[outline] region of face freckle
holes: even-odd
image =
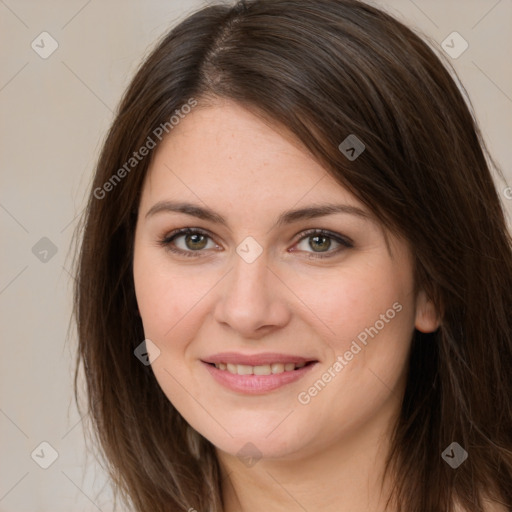
[[[250,441],[267,457],[296,457],[334,445],[364,429],[376,429],[396,413],[396,396],[404,389],[406,361],[419,312],[412,274],[412,258],[405,243],[385,233],[377,220],[356,198],[338,184],[296,141],[267,125],[236,103],[226,101],[207,108],[197,108],[179,124],[157,150],[144,185],[136,230],[133,269],[137,299],[146,337],[157,345],[161,353],[151,366],[163,391],[190,425],[224,452],[235,454]],[[240,390],[214,376],[229,370],[215,369],[205,360],[227,352],[245,356],[266,356],[249,367],[265,373],[273,355],[304,359],[309,364],[289,381],[280,376],[277,387]],[[256,375],[243,375],[235,378],[246,383]],[[272,376],[260,376],[259,382],[271,382]],[[294,411],[284,422],[283,411]]]

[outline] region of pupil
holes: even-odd
[[[201,249],[205,247],[206,245],[206,238],[204,235],[196,234],[190,234],[186,236],[186,243],[189,248],[195,250]]]
[[[316,252],[323,252],[330,248],[331,243],[329,238],[324,236],[315,236],[310,238],[310,245],[313,250],[319,249],[320,250]]]

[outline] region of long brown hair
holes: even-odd
[[[193,98],[201,106],[210,97],[228,97],[293,134],[341,185],[347,188],[380,218],[384,226],[408,241],[414,257],[416,282],[433,300],[442,318],[440,329],[430,334],[414,332],[407,384],[387,466],[396,483],[389,505],[402,512],[451,512],[456,502],[470,512],[484,511],[486,498],[512,507],[512,243],[490,169],[492,163],[462,89],[430,47],[412,31],[387,14],[358,0],[249,0],[232,6],[212,5],[195,12],[170,31],[141,66],[122,99],[101,153],[82,228],[75,294],[75,309],[79,342],[77,374],[83,369],[92,424],[119,495],[127,499],[138,512],[203,510],[222,512],[221,473],[213,445],[189,427],[161,390],[151,370],[133,355],[144,336],[135,298],[132,270],[133,241],[139,198],[152,153],[134,163],[130,158],[151,139],[156,146],[158,128],[166,124],[174,113]],[[470,454],[459,468],[453,470],[440,455],[455,440]],[[337,147],[351,133],[365,143],[365,151],[352,162]]]

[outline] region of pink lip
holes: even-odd
[[[220,370],[213,365],[202,361],[202,363],[216,381],[231,390],[247,394],[257,395],[269,392],[296,381],[300,379],[310,371],[317,363],[309,364],[299,369],[291,371],[286,371],[281,373],[268,375],[239,375],[233,374],[225,370]],[[278,360],[273,358],[273,363]],[[282,359],[278,361],[283,363]],[[268,363],[259,363],[262,364],[270,364]],[[227,360],[222,360],[221,363]]]
[[[294,363],[298,364],[311,362],[317,360],[314,358],[305,358],[300,356],[277,353],[263,353],[252,355],[247,355],[231,352],[227,352],[223,353],[219,353],[205,358],[201,361],[208,363],[225,363],[255,366],[276,363]]]

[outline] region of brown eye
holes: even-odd
[[[315,229],[304,232],[302,237],[296,245],[296,250],[307,253],[310,258],[325,258],[336,255],[346,249],[353,248],[354,244],[350,239],[339,234],[320,229]]]
[[[316,252],[325,252],[330,248],[331,244],[331,238],[324,236],[314,236],[308,238],[309,242],[309,246]]]
[[[160,239],[159,244],[168,250],[179,255],[192,256],[199,256],[205,254],[210,249],[221,249],[213,240],[211,236],[207,233],[197,229],[185,228],[171,233],[161,240]]]
[[[206,247],[208,239],[205,235],[199,234],[186,234],[185,237],[185,245],[191,250],[198,250],[203,249]]]

